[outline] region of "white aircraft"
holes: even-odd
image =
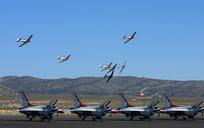
[[[127,41],[124,42],[124,44],[125,44],[131,40],[134,39],[134,38],[136,34],[136,32],[135,32],[131,35],[127,35],[122,38]]]
[[[139,117],[140,120],[147,119],[149,119],[150,121],[151,117],[152,116],[156,113],[159,112],[160,108],[156,107],[156,105],[160,102],[158,101],[150,103],[150,105],[144,106],[135,106],[129,103],[126,99],[123,94],[120,93],[121,103],[119,104],[121,104],[119,109],[118,110],[119,113],[125,114],[125,116],[131,120],[132,120],[136,117]]]
[[[116,63],[113,67],[112,66],[110,70],[109,68],[109,70],[104,77],[104,78],[108,78],[106,81],[107,84],[112,78],[114,74],[115,70],[117,66],[117,65]],[[109,76],[108,74],[111,72],[111,74]]]
[[[174,117],[175,120],[177,120],[180,115],[181,118],[182,116],[185,121],[186,119],[186,117],[194,119],[194,115],[195,117],[198,113],[203,111],[204,109],[204,108],[198,107],[204,102],[202,101],[200,102],[190,106],[177,106],[172,103],[166,95],[161,95],[161,96],[163,100],[163,105],[164,103],[162,110],[161,108],[160,113],[164,113],[169,115],[170,117]]]
[[[104,71],[109,69],[109,71],[112,67],[111,68],[112,65],[112,61],[110,64],[106,65],[100,65],[99,68],[103,69],[100,71]]]
[[[18,38],[17,41],[18,42],[22,43],[18,46],[21,47],[26,44],[30,42],[31,42],[31,37],[32,39],[33,35],[31,35],[26,39]]]
[[[91,117],[94,122],[97,119],[101,119],[99,120],[103,121],[102,117],[106,115],[107,113],[111,112],[112,109],[107,106],[111,103],[111,101],[107,101],[100,105],[94,106],[89,106],[82,104],[77,95],[74,92],[73,102],[73,106],[70,110],[70,112],[78,115],[78,117],[82,119],[83,122],[87,117]]]
[[[60,64],[61,63],[68,60],[71,56],[72,55],[67,55],[69,56],[66,56],[62,57],[64,56],[58,57],[57,56],[57,61],[58,59]]]
[[[47,119],[49,123],[50,120],[52,120],[53,114],[56,113],[63,113],[65,112],[61,109],[56,108],[55,104],[56,104],[58,100],[53,100],[51,101],[46,105],[35,106],[31,104],[24,93],[25,92],[20,92],[20,98],[22,107],[20,109],[19,107],[19,112],[26,115],[27,119],[28,117],[31,122],[34,119],[32,118],[38,117],[42,120],[40,121],[44,121],[44,119]]]
[[[121,65],[121,63],[118,68],[120,68],[122,69],[118,72],[121,73],[122,73],[125,68],[126,68],[127,62],[126,60],[124,63],[124,64]]]

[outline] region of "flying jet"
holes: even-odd
[[[103,121],[102,117],[106,115],[107,113],[111,112],[112,109],[107,106],[111,103],[111,101],[107,101],[100,105],[94,106],[89,106],[82,104],[82,103],[76,94],[77,93],[74,93],[73,102],[73,106],[70,110],[70,112],[78,115],[78,117],[82,119],[83,122],[87,117],[91,117],[94,122],[97,119],[101,120],[102,121]]]
[[[18,46],[21,47],[30,42],[31,42],[31,38],[32,40],[33,35],[31,35],[26,39],[18,38],[17,41],[18,42],[22,43]]]
[[[119,69],[120,68],[122,69],[118,72],[121,73],[122,73],[125,68],[126,68],[127,62],[126,60],[124,63],[125,64],[119,65]]]
[[[49,123],[50,120],[52,120],[53,114],[59,112],[59,113],[63,113],[61,109],[61,112],[58,111],[58,107],[57,109],[55,105],[57,102],[57,100],[53,100],[48,103],[47,105],[35,106],[30,103],[26,96],[24,92],[20,92],[20,96],[21,106],[23,107],[19,108],[19,112],[26,115],[27,118],[31,121],[34,119],[32,118],[38,117],[42,120],[40,121],[44,121],[44,119],[47,119]]]
[[[104,78],[108,78],[106,81],[107,84],[112,78],[114,74],[115,70],[117,66],[117,64],[116,64],[110,69],[109,70],[104,77]],[[108,74],[111,72],[111,74],[109,76]]]
[[[110,64],[106,65],[101,65],[98,67],[103,69],[100,71],[104,71],[112,68],[111,65],[112,65],[112,61]]]
[[[104,77],[104,78],[108,78],[106,81],[107,84],[112,78],[114,74],[114,69],[109,76],[108,74],[107,76],[107,73]]]
[[[119,113],[125,114],[126,117],[130,119],[128,120],[133,120],[135,117],[139,117],[140,120],[147,119],[151,120],[151,116],[152,116],[160,110],[161,109],[155,106],[159,103],[159,101],[155,101],[150,103],[149,105],[143,106],[135,106],[129,103],[126,99],[122,93],[119,93],[119,95],[121,99],[120,104],[120,108],[118,110]]]
[[[134,38],[136,34],[136,32],[135,32],[131,35],[127,35],[122,38],[127,41],[124,42],[124,44],[125,44],[129,42],[130,40],[134,39]]]
[[[194,119],[194,115],[195,117],[198,113],[203,111],[204,109],[204,108],[199,107],[203,102],[204,101],[200,101],[199,103],[194,104],[190,106],[177,106],[171,102],[169,98],[168,99],[167,95],[159,95],[162,97],[163,101],[163,107],[160,111],[160,113],[164,113],[169,115],[170,117],[174,117],[175,121],[176,119],[177,121],[178,117],[183,117],[184,120],[186,120],[186,117],[193,119]]]
[[[57,61],[58,59],[60,64],[61,63],[65,61],[70,60],[68,59],[72,56],[70,55],[66,56],[57,57]]]

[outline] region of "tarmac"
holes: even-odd
[[[32,121],[32,122],[27,119],[24,115],[12,115],[6,116],[8,115],[3,115],[1,116],[0,117],[0,128],[203,128],[204,124],[204,118],[200,117],[194,120],[190,119],[184,120],[180,119],[178,120],[174,120],[168,117],[160,117],[158,120],[157,117],[153,117],[151,121],[147,120],[140,121],[136,119],[134,121],[130,121],[122,115],[113,115],[111,120],[109,116],[104,117],[104,118],[103,122],[102,122],[98,120],[94,122],[89,118],[86,119],[88,120],[82,121],[76,116],[72,115],[61,115],[57,118],[56,116],[51,122],[44,121],[46,122],[42,122],[37,118]]]

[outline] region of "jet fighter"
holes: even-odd
[[[161,95],[161,96],[163,100],[163,107],[160,111],[160,113],[164,113],[169,115],[170,117],[174,117],[175,121],[176,119],[177,121],[178,117],[183,117],[184,120],[186,120],[186,116],[188,118],[194,119],[194,115],[195,117],[198,113],[203,111],[204,109],[204,108],[199,107],[203,102],[204,101],[200,101],[199,103],[194,104],[190,106],[177,106],[171,102],[169,98],[168,99],[167,95]]]
[[[31,35],[26,39],[18,38],[17,41],[18,42],[22,43],[18,46],[21,47],[30,42],[31,42],[31,38],[32,40],[33,35]]]
[[[60,64],[61,63],[65,61],[70,60],[68,59],[72,56],[70,55],[66,56],[57,57],[57,61],[58,59]]]
[[[106,81],[107,84],[112,78],[114,74],[115,70],[117,66],[117,64],[116,64],[110,69],[109,70],[104,77],[104,78],[108,78]],[[111,74],[109,76],[108,74],[111,72]]]
[[[98,67],[103,69],[100,71],[104,71],[109,69],[109,71],[112,67],[111,68],[112,63],[112,61],[110,64],[106,65],[101,65]]]
[[[127,40],[123,43],[125,44],[132,40],[132,38],[133,40],[136,34],[136,32],[135,32],[131,35],[127,35],[123,37],[123,40]]]
[[[132,120],[136,117],[139,117],[140,120],[147,119],[149,119],[150,120],[153,115],[160,110],[158,107],[155,106],[159,103],[159,101],[153,102],[152,101],[149,105],[145,106],[135,106],[129,103],[126,99],[123,94],[119,93],[120,99],[121,97],[120,108],[118,110],[119,113],[125,114],[126,117],[130,119],[128,120]]]
[[[49,121],[53,119],[53,114],[58,112],[58,108],[56,108],[55,104],[56,104],[58,100],[54,100],[50,101],[47,105],[35,106],[30,103],[26,96],[24,92],[20,92],[20,96],[21,106],[23,107],[19,108],[19,112],[26,115],[27,118],[31,121],[34,119],[32,118],[38,117],[42,120],[40,121],[44,121],[44,119],[47,119],[49,123]]]
[[[76,94],[77,93],[74,93],[73,102],[73,106],[70,110],[70,112],[78,115],[78,117],[82,119],[83,122],[87,117],[91,117],[94,122],[97,119],[101,119],[99,120],[103,121],[102,117],[106,115],[107,113],[111,112],[112,109],[107,106],[112,102],[110,101],[105,101],[103,104],[95,106],[89,106],[82,104],[82,103]]]
[[[102,71],[108,70],[105,75],[104,78],[109,78],[106,80],[106,84],[107,83],[111,80],[114,75],[114,73],[116,69],[120,69],[119,73],[122,73],[125,68],[126,68],[127,62],[126,60],[124,63],[125,64],[119,64],[119,67],[118,64],[114,64],[116,65],[112,66],[113,63],[111,62],[110,64],[106,65],[100,65],[100,68],[102,68],[101,72]]]
[[[124,63],[124,64],[121,65],[121,63],[118,68],[120,68],[122,69],[118,72],[121,73],[122,73],[125,68],[126,68],[127,62],[126,60]]]

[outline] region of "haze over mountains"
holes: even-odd
[[[28,76],[19,77],[15,76],[0,77],[0,91],[1,95],[7,95],[19,91],[25,91],[26,93],[47,94],[70,94],[74,92],[79,94],[90,95],[110,95],[115,94],[121,92],[127,95],[131,95],[136,96],[138,95],[140,90],[144,90],[145,95],[148,96],[154,95],[156,93],[164,93],[170,96],[177,97],[201,97],[204,92],[204,81],[182,81],[166,80],[162,80],[146,78],[141,78],[129,76],[119,77],[115,77],[107,84],[104,79],[105,78],[99,77],[82,77],[73,79],[69,78],[53,79],[44,79]]]

